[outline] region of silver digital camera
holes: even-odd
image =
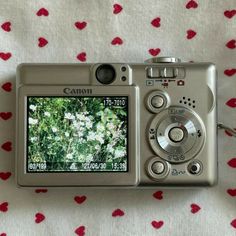
[[[17,67],[16,100],[17,104],[16,177],[17,185],[24,187],[49,186],[112,187],[127,187],[134,188],[138,187],[174,186],[178,187],[211,186],[217,182],[217,160],[216,83],[217,75],[215,65],[211,63],[182,62],[178,59],[169,57],[151,58],[142,64],[126,63],[66,64],[22,64]]]

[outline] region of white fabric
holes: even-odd
[[[223,15],[225,11],[236,9],[236,0],[221,1],[197,0],[198,7],[187,9],[186,5],[188,1],[180,0],[173,1],[149,0],[128,1],[90,0],[85,1],[73,0],[41,0],[37,1],[23,0],[0,0],[0,26],[5,22],[11,22],[11,31],[9,32],[0,28],[0,52],[12,54],[11,58],[5,61],[0,58],[0,85],[10,82],[15,83],[15,72],[17,64],[24,62],[81,62],[75,57],[82,52],[86,52],[86,62],[110,61],[117,62],[142,62],[151,56],[148,51],[152,48],[161,48],[160,56],[172,55],[179,57],[183,60],[208,61],[216,63],[219,75],[218,89],[219,121],[236,128],[235,109],[224,104],[230,99],[236,97],[236,75],[226,76],[223,71],[230,68],[236,68],[236,49],[230,49],[224,45],[229,41],[236,38],[236,16],[229,18]],[[14,180],[14,147],[15,89],[9,93],[0,87],[0,112],[13,112],[13,117],[8,120],[0,119],[0,146],[7,141],[13,142],[13,151],[0,150],[0,172],[11,172],[12,176],[6,181],[0,180],[0,205],[4,202],[8,202],[8,212],[0,211],[0,234],[5,233],[9,236],[33,235],[42,236],[76,235],[75,230],[81,226],[85,226],[85,235],[129,235],[146,236],[157,235],[188,236],[192,235],[227,236],[236,235],[236,229],[230,224],[236,217],[236,198],[227,193],[227,189],[236,189],[236,169],[229,166],[227,162],[236,156],[236,139],[228,136],[222,131],[219,132],[219,183],[217,187],[191,190],[164,190],[160,188],[153,190],[97,190],[67,189],[57,190],[51,189],[46,193],[35,193],[33,189],[29,190],[17,189]],[[35,213],[41,213],[45,215],[45,219],[40,224],[35,223]],[[49,16],[37,16],[37,11],[43,7],[49,11]],[[163,191],[163,199],[159,200],[151,196],[156,190]],[[150,223],[155,220],[165,222],[161,228],[155,229]],[[120,4],[124,10],[117,14],[113,14],[113,7],[116,3]],[[191,39],[186,39],[186,32],[189,28],[198,33]],[[45,47],[38,47],[38,40],[41,36],[49,42]],[[121,209],[125,214],[120,217],[112,217],[112,212],[116,209]],[[73,197],[85,195],[87,199],[81,204],[75,202]],[[191,206],[194,202],[202,208],[195,214],[191,213]],[[74,24],[78,21],[87,23],[86,27],[81,30],[77,29]],[[112,45],[111,41],[116,37],[120,37],[123,41],[122,45]],[[158,16],[160,20],[160,27],[152,26],[151,21]],[[83,235],[82,230],[78,230],[78,235]]]

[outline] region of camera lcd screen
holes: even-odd
[[[75,97],[27,96],[27,159],[27,172],[124,172],[128,171],[128,96],[102,96]]]

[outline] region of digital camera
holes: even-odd
[[[217,182],[217,132],[216,111],[217,107],[216,94],[216,83],[217,75],[215,65],[211,63],[181,62],[178,58],[167,57],[151,58],[144,63],[107,63],[85,64],[22,64],[17,67],[16,100],[17,105],[16,166],[16,180],[18,185],[24,187],[33,187],[40,186],[55,187],[60,186],[140,188],[161,186],[178,187],[211,186]]]

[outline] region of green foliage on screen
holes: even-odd
[[[123,106],[105,106],[103,97],[28,97],[28,171],[127,171],[127,105]],[[89,163],[93,163],[93,169]],[[127,97],[122,97],[122,99],[127,99]]]

